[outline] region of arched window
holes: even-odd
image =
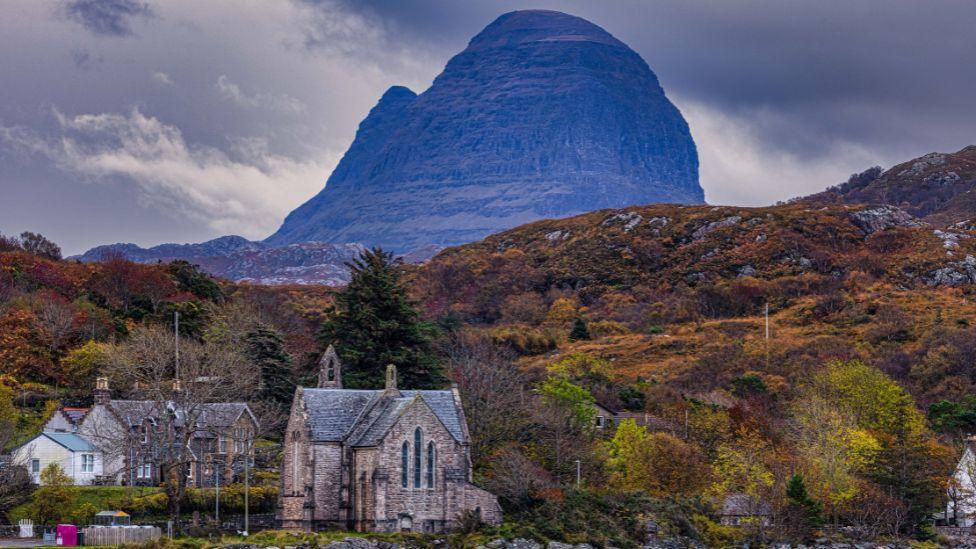
[[[428,488],[434,488],[435,449],[432,441],[428,443],[427,452],[427,477],[426,482]]]
[[[402,487],[407,488],[408,486],[409,457],[409,446],[408,442],[404,441],[402,446],[401,467],[401,481]]]
[[[414,438],[414,488],[421,488],[421,475],[422,453],[422,434],[419,427],[415,429]]]

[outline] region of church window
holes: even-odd
[[[402,446],[401,467],[401,481],[402,487],[407,488],[408,486],[409,462],[409,443],[405,441]]]
[[[427,452],[427,461],[426,482],[428,488],[434,488],[435,449],[432,441],[428,443]]]
[[[419,427],[415,429],[414,438],[414,488],[421,488],[421,474],[422,452],[422,434]]]

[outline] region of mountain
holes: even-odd
[[[345,263],[355,258],[363,248],[357,244],[334,244],[311,242],[276,247],[260,242],[253,242],[238,236],[226,236],[199,244],[164,244],[146,249],[130,243],[124,243],[100,246],[72,258],[85,262],[96,262],[119,256],[140,263],[166,262],[183,259],[198,265],[209,274],[230,280],[260,284],[306,284],[341,285],[348,282],[349,274]]]
[[[938,227],[944,227],[976,220],[976,146],[969,146],[955,153],[931,153],[898,165],[886,171],[876,167],[854,175],[845,183],[822,192],[802,199],[810,202],[885,204],[893,205]]]
[[[429,89],[419,95],[399,85],[389,89],[360,125],[354,141],[320,193],[289,214],[280,229],[265,242],[276,246],[314,240],[335,243],[357,242],[403,252],[429,246],[448,246],[473,241],[492,233],[542,218],[560,217],[603,208],[660,202],[702,203],[704,195],[698,181],[698,154],[684,118],[668,99],[653,72],[639,55],[600,27],[580,18],[553,11],[534,10],[505,13],[472,39],[466,49],[451,59]]]

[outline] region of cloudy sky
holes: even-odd
[[[226,0],[6,0],[0,11],[0,232],[40,231],[74,254],[101,243],[197,242],[228,233],[262,239],[275,230],[287,212],[318,191],[353,137],[357,125],[387,87],[398,83],[423,92],[451,56],[495,17],[512,9],[543,7],[574,13],[597,23],[641,53],[688,120],[701,157],[703,186],[709,203],[762,205],[819,190],[871,165],[887,166],[931,151],[954,151],[976,142],[976,67],[976,4],[972,0],[804,2],[788,0],[503,1],[407,0]]]

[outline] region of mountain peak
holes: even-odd
[[[335,243],[356,242],[402,252],[428,247],[453,246],[541,218],[566,216],[599,209],[657,202],[701,203],[705,197],[698,181],[698,155],[685,119],[664,93],[656,77],[640,56],[600,27],[578,17],[554,11],[532,10],[503,14],[471,40],[469,47],[452,58],[427,91],[417,95],[403,87],[390,87],[360,125],[354,141],[320,193],[289,214],[279,230],[266,241],[278,246],[311,240]]]
[[[516,46],[532,42],[545,41],[563,41],[590,42],[626,48],[624,44],[600,27],[582,18],[554,10],[520,10],[503,14],[472,39],[468,46],[468,50]]]

